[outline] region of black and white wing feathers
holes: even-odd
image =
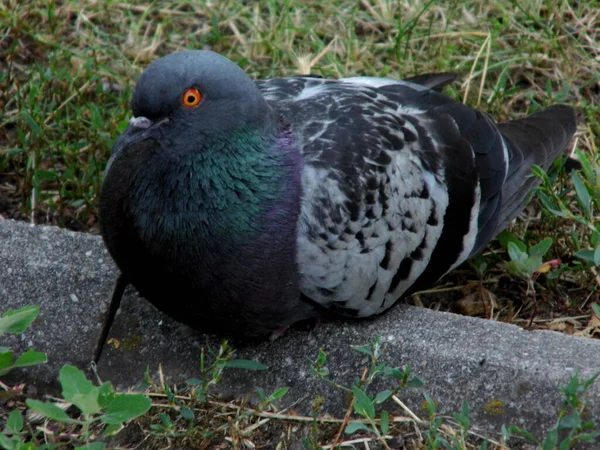
[[[558,154],[575,130],[574,114],[570,108],[540,116],[527,122],[515,121],[499,127],[486,115],[414,82],[365,77],[331,80],[297,77],[256,82],[265,98],[291,125],[295,142],[306,159],[302,179],[303,197],[298,228],[298,261],[302,294],[329,308],[348,315],[367,316],[384,311],[404,294],[433,282],[479,250],[523,209],[523,198],[531,187],[523,174],[529,174],[532,162],[546,167]],[[428,84],[424,78],[421,83],[435,88],[446,82],[443,78]],[[550,133],[549,126],[563,131]]]

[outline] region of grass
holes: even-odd
[[[193,2],[172,0],[157,2],[5,0],[0,6],[0,216],[97,233],[97,200],[103,172],[114,140],[130,118],[128,104],[135,81],[147,64],[158,57],[185,48],[209,48],[229,56],[255,78],[311,73],[329,77],[360,75],[402,77],[424,72],[453,71],[460,77],[445,93],[470,105],[480,107],[500,121],[520,117],[560,101],[579,107],[585,119],[579,129],[575,147],[584,169],[576,176],[559,171],[544,178],[537,198],[511,229],[487,248],[483,255],[455,271],[438,285],[407,300],[412,303],[515,323],[591,337],[600,336],[599,275],[594,267],[600,262],[600,235],[596,218],[600,207],[600,163],[597,151],[600,141],[600,14],[594,2],[553,0],[496,1],[329,0],[239,2],[234,0]],[[225,420],[220,426],[240,424],[240,432],[266,418],[229,405],[217,406]],[[176,425],[161,416],[145,419],[165,429],[154,432],[169,443],[168,427],[177,433],[184,420],[176,415]],[[340,430],[340,422],[319,425],[316,442]],[[550,236],[553,243],[542,260],[531,250]],[[281,419],[275,431],[282,433],[297,419]],[[463,448],[479,448],[480,443],[469,443]]]

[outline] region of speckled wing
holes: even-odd
[[[362,77],[334,80],[299,77],[257,82],[267,101],[291,124],[295,141],[304,156],[305,164],[302,177],[303,195],[298,231],[298,260],[302,294],[337,312],[352,316],[367,316],[379,313],[390,307],[404,294],[431,283],[462,262],[493,237],[497,231],[498,218],[502,216],[502,190],[510,170],[513,147],[518,148],[518,143],[507,144],[495,124],[484,114],[418,84],[387,79]],[[513,200],[515,204],[522,201],[518,194]]]

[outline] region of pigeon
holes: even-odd
[[[131,103],[133,116],[126,130],[115,141],[100,192],[99,209],[102,239],[123,276],[152,304],[177,320],[206,333],[245,337],[268,335],[304,320],[328,314],[353,318],[373,317],[387,311],[405,295],[425,288],[480,251],[522,211],[536,182],[531,170],[534,163],[546,169],[559,157],[576,132],[576,112],[569,106],[555,105],[525,118],[496,124],[488,115],[437,92],[454,78],[450,74],[425,75],[402,81],[388,78],[358,77],[335,79],[301,76],[253,81],[238,65],[216,52],[193,50],[170,54],[151,63],[138,80]]]

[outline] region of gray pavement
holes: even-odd
[[[3,345],[7,345],[22,352],[31,347],[47,353],[49,364],[13,373],[13,377],[19,376],[24,380],[31,380],[33,385],[42,389],[55,385],[59,368],[65,364],[73,364],[83,368],[88,366],[97,347],[104,316],[113,287],[116,268],[98,236],[62,230],[56,227],[33,227],[24,223],[0,219],[0,312],[28,305],[40,305],[40,314],[34,325],[21,336],[5,335]]]
[[[347,407],[347,396],[311,374],[309,359],[315,359],[320,348],[327,353],[330,378],[341,384],[350,385],[359,377],[367,363],[365,356],[350,349],[349,345],[363,345],[379,336],[385,344],[384,358],[390,366],[412,367],[413,373],[424,381],[425,387],[408,389],[399,395],[419,416],[426,417],[423,407],[423,391],[434,397],[442,413],[459,411],[464,399],[470,403],[472,422],[484,431],[499,431],[501,424],[522,426],[539,435],[555,423],[562,400],[561,388],[575,372],[586,378],[600,370],[600,341],[573,337],[549,331],[526,331],[512,325],[400,305],[379,318],[358,322],[331,321],[320,323],[311,330],[292,330],[273,342],[250,343],[236,342],[237,358],[257,360],[268,366],[267,370],[253,372],[230,368],[215,392],[226,398],[249,396],[260,386],[267,392],[286,386],[291,388],[280,406],[292,405],[300,414],[310,414],[311,405],[317,394],[325,398],[322,412],[343,417]],[[40,391],[51,388],[61,365],[69,362],[87,370],[94,357],[112,289],[117,273],[98,236],[70,232],[51,227],[35,227],[11,221],[0,221],[0,311],[29,304],[39,304],[42,311],[34,326],[22,336],[9,338],[7,343],[22,352],[31,346],[48,353],[50,364],[16,371],[11,379],[25,380]],[[177,383],[199,376],[199,358],[202,346],[218,346],[219,339],[203,336],[165,316],[129,288],[109,333],[98,367],[99,376],[123,389],[138,385],[147,366],[155,374],[161,364],[167,380]],[[600,382],[590,390],[590,417],[600,421]],[[381,379],[372,391],[393,387],[389,380]],[[403,413],[391,403],[385,406],[394,413]]]

